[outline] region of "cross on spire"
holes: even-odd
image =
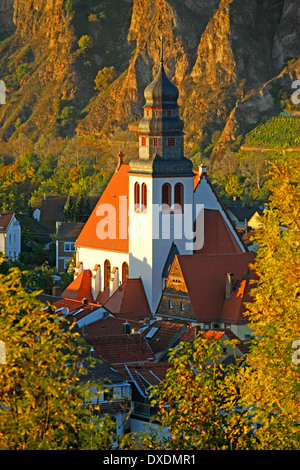
[[[163,65],[163,35],[161,35],[161,44],[160,57],[160,61]]]

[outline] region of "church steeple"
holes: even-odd
[[[177,102],[179,94],[178,88],[169,80],[164,69],[163,52],[163,45],[162,43],[160,54],[160,64],[158,72],[155,78],[146,88],[144,92],[145,101],[144,110],[144,115],[139,124],[139,157],[130,162],[131,172],[135,173],[150,174],[158,176],[177,175],[192,175],[192,163],[184,157],[184,142],[183,123],[179,116],[179,107]]]

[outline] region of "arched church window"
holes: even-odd
[[[111,273],[111,265],[109,260],[105,260],[104,265],[104,289],[107,289],[109,286],[109,281]]]
[[[162,186],[162,204],[164,204],[170,206],[171,206],[171,185],[168,183],[164,183]]]
[[[128,280],[129,274],[129,267],[127,262],[124,262],[122,265],[122,284],[127,278]]]
[[[142,195],[141,200],[142,205],[142,209],[145,210],[147,209],[147,185],[144,183],[142,183],[141,191]]]
[[[140,185],[137,181],[134,186],[134,210],[137,211],[139,210],[140,206]]]
[[[181,211],[183,212],[184,202],[184,188],[182,184],[183,183],[176,183],[174,189],[174,204],[181,207]]]

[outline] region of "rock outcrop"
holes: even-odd
[[[50,136],[94,135],[106,141],[129,134],[128,125],[133,124],[140,118],[144,101],[143,90],[156,73],[159,63],[160,37],[163,33],[165,70],[180,90],[181,113],[185,123],[186,145],[191,147],[197,144],[204,147],[210,144],[213,133],[218,129],[220,136],[213,153],[218,154],[261,120],[271,116],[279,111],[280,91],[291,90],[292,81],[300,77],[299,63],[300,43],[296,35],[300,28],[300,6],[298,0],[174,0],[114,0],[108,6],[106,2],[60,0],[14,0],[14,13],[8,0],[10,7],[0,21],[12,35],[0,44],[0,78],[4,77],[8,81],[9,97],[7,106],[0,108],[0,139],[16,138],[21,131],[35,141],[46,133]],[[95,90],[94,80],[98,70],[113,66],[118,77],[103,90]],[[61,129],[60,114],[64,107],[75,108],[76,118],[67,129]],[[93,45],[84,55],[78,49],[78,40],[84,33],[92,38]],[[16,131],[14,125],[19,116],[23,125]],[[17,67],[25,63],[25,73]]]

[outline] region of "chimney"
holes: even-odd
[[[233,292],[234,288],[234,274],[232,273],[226,273],[225,276],[226,277],[225,284],[225,299],[228,300],[231,296]]]
[[[61,297],[61,295],[62,291],[61,286],[56,285],[52,287],[52,295],[57,297]]]
[[[202,177],[200,176],[206,175],[207,171],[206,173],[206,165],[202,164],[199,167],[199,177]]]
[[[118,162],[115,172],[118,172],[120,168],[123,163],[123,159],[124,155],[121,150],[118,155]]]
[[[85,298],[83,298],[82,301],[82,305],[84,306],[88,304],[88,300]]]

